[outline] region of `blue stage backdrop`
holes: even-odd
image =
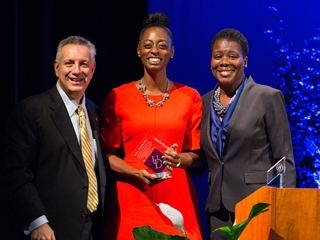
[[[319,0],[299,1],[295,0],[287,1],[263,1],[249,0],[245,1],[231,0],[222,1],[208,0],[149,0],[148,12],[165,12],[169,18],[169,27],[173,34],[173,42],[176,52],[168,67],[168,78],[173,81],[177,81],[197,89],[201,95],[213,89],[217,82],[211,73],[210,66],[211,55],[210,48],[211,39],[216,33],[225,28],[234,28],[242,32],[249,42],[248,67],[244,73],[250,74],[257,83],[268,85],[282,90],[285,95],[288,115],[291,127],[297,171],[297,187],[307,187],[320,188],[320,137],[319,133],[320,127],[319,119],[320,115],[319,101],[320,83],[319,76],[320,66],[319,62],[320,48],[319,40],[320,30],[319,11],[320,4]],[[209,239],[206,230],[207,225],[205,211],[205,204],[208,192],[207,181],[207,173],[199,177],[193,178],[198,194],[204,239]]]

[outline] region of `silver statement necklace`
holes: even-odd
[[[139,84],[139,90],[143,93],[142,95],[147,102],[148,106],[153,107],[159,107],[163,106],[164,102],[168,99],[169,99],[168,89],[169,85],[169,79],[167,79],[167,84],[165,92],[162,96],[162,100],[157,103],[156,103],[148,98],[148,94],[146,92],[146,86],[142,83],[143,79],[144,78],[142,78]]]
[[[236,95],[238,90],[237,90],[235,94],[231,99],[229,103],[227,105],[223,106],[220,101],[220,87],[219,85],[216,91],[215,91],[213,103],[214,108],[217,113],[219,117],[223,118],[225,114],[226,114],[234,99]]]

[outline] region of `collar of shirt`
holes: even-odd
[[[56,85],[58,91],[66,107],[68,113],[75,132],[75,133],[79,143],[80,141],[80,132],[79,119],[78,115],[76,111],[78,107],[78,106],[82,106],[84,110],[86,118],[86,124],[87,128],[90,138],[92,146],[93,159],[93,163],[95,167],[95,162],[97,150],[97,147],[95,139],[93,137],[92,129],[90,123],[87,110],[85,105],[86,101],[85,94],[83,95],[82,102],[80,105],[78,104],[73,100],[65,93],[57,82]]]
[[[83,107],[85,113],[86,119],[86,124],[90,139],[92,148],[92,159],[94,168],[97,167],[96,161],[97,147],[95,139],[94,140],[93,135],[91,127],[89,120],[88,113],[85,105],[86,101],[85,94],[83,95],[82,102],[81,104],[78,104],[73,100],[62,90],[60,86],[57,81],[56,86],[58,91],[63,101],[69,115],[72,124],[75,131],[76,136],[78,140],[79,143],[80,141],[80,132],[79,119],[78,115],[76,111],[79,106]],[[96,184],[98,184],[98,182],[96,177],[95,175],[96,180]],[[95,210],[96,211],[97,207]]]
[[[218,83],[215,87],[212,95],[211,102],[211,137],[213,144],[216,149],[218,154],[219,154],[221,161],[224,149],[228,127],[230,121],[237,104],[243,89],[248,79],[245,75],[244,75],[241,83],[238,89],[237,94],[234,99],[223,119],[221,122],[213,106],[213,102],[215,91],[216,87],[217,89]]]
[[[87,111],[85,105],[85,94],[83,95],[82,102],[80,105],[78,104],[73,100],[65,93],[57,82],[56,85],[58,91],[65,105],[69,115],[71,117],[75,114],[77,114],[76,111],[78,107],[78,106],[82,106],[85,112],[86,117],[87,115]]]

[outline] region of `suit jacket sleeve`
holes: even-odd
[[[267,133],[270,140],[271,147],[273,155],[274,164],[283,157],[286,157],[286,187],[290,187],[294,188],[296,185],[296,176],[295,163],[294,161],[292,143],[290,129],[288,121],[286,112],[284,99],[283,94],[278,90],[271,98],[270,96],[266,109],[266,117]]]
[[[1,166],[2,166],[1,176],[2,180],[4,193],[8,202],[11,207],[11,211],[18,224],[22,227],[28,224],[40,216],[46,214],[46,211],[38,194],[33,182],[34,176],[34,172],[36,165],[38,150],[38,135],[36,123],[32,109],[28,108],[21,102],[14,110],[8,120],[5,131],[5,135],[6,147],[5,156],[2,160]]]

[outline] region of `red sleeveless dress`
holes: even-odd
[[[125,161],[137,169],[147,169],[147,166],[133,158],[132,154],[150,130],[157,136],[170,144],[177,143],[178,147],[177,152],[187,149],[191,150],[200,149],[200,125],[203,107],[201,97],[195,89],[176,83],[174,87],[169,93],[169,99],[160,107],[149,107],[142,95],[133,82],[114,89],[107,95],[101,110],[101,128],[102,148],[119,148],[123,144],[125,151]],[[117,174],[106,208],[106,227],[104,240],[117,239],[123,240],[133,239],[132,229],[139,226],[149,225],[152,229],[172,235],[178,234],[184,236],[182,232],[175,228],[171,222],[160,210],[156,204],[161,203],[167,204],[181,212],[184,219],[184,225],[190,240],[202,240],[200,229],[200,218],[198,212],[198,204],[197,195],[188,171],[181,168],[175,168],[171,174],[172,178],[150,187],[144,184],[141,180]],[[148,97],[156,103],[162,100],[162,95]]]

